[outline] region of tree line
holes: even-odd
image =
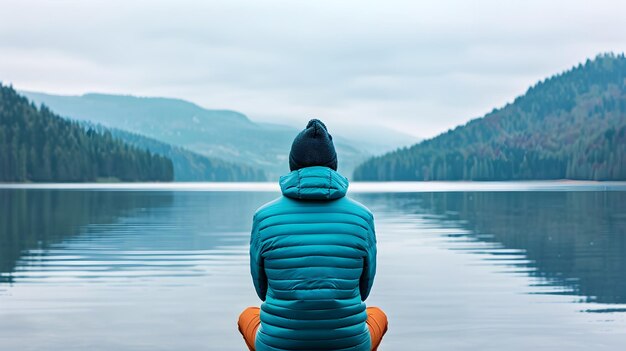
[[[265,171],[242,164],[230,162],[214,157],[209,157],[193,152],[182,147],[172,145],[141,135],[115,128],[107,128],[98,124],[88,123],[84,123],[85,128],[91,128],[101,133],[105,133],[108,131],[116,138],[128,144],[171,159],[173,164],[175,181],[220,181],[224,182],[237,181],[266,181]]]
[[[560,74],[539,82],[511,103],[500,109],[496,109],[484,116],[419,144],[370,159],[355,169],[354,178],[360,180],[515,180],[550,179],[626,180],[626,59],[623,54],[603,54]]]
[[[16,92],[12,87],[0,84],[0,181],[9,182],[81,182],[102,180],[139,181],[171,181],[174,177],[172,160],[126,144],[114,138],[110,132],[100,133],[92,129],[87,131],[77,122],[61,118],[43,105],[38,108]]]

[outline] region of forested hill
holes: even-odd
[[[45,104],[62,116],[77,120],[100,124],[108,128],[116,128],[138,134],[189,150],[212,159],[220,159],[230,163],[246,165],[255,169],[261,169],[269,179],[276,179],[288,171],[288,153],[293,139],[302,129],[287,126],[254,122],[238,111],[206,109],[190,102],[178,99],[99,94],[87,94],[79,96],[64,96],[30,92],[21,93],[37,104]],[[342,173],[350,174],[356,165],[367,158],[369,154],[359,148],[352,146],[360,144],[346,141],[334,135],[335,146],[341,158],[339,168]]]
[[[171,181],[173,177],[173,166],[170,159],[130,146],[116,139],[109,133],[100,134],[92,130],[86,131],[79,123],[66,120],[56,115],[44,106],[39,109],[24,97],[19,95],[14,89],[0,84],[0,181],[5,182],[78,182],[102,180],[143,181]]]
[[[101,125],[91,123],[87,122],[83,122],[83,127],[87,129],[92,129],[102,134],[109,132],[113,135],[113,137],[131,145],[171,159],[173,163],[175,181],[266,181],[266,176],[262,170],[242,164],[237,164],[214,158],[206,157],[188,150],[184,148],[172,145],[141,135],[114,128],[107,128]]]
[[[498,180],[557,179],[626,180],[626,59],[624,55],[604,54],[560,74],[539,82],[512,103],[429,140],[369,160],[357,167],[353,178],[360,180]]]

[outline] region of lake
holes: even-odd
[[[353,184],[351,195],[375,213],[378,242],[378,272],[368,304],[382,307],[390,318],[390,329],[379,350],[618,350],[626,344],[626,183],[562,182],[494,183],[434,183]],[[128,184],[0,185],[0,350],[245,350],[245,346],[235,326],[239,312],[247,306],[259,304],[249,274],[247,251],[252,214],[258,206],[278,196],[276,184]]]

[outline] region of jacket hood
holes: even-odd
[[[331,168],[320,166],[313,166],[296,170],[280,177],[280,186],[283,195],[289,198],[307,200],[331,200],[340,198],[345,196],[349,184],[348,179]]]

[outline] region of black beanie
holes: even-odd
[[[297,170],[303,168],[313,166],[325,166],[337,171],[337,155],[333,144],[332,137],[328,132],[324,123],[317,119],[311,119],[308,123],[305,129],[297,135],[293,142],[289,156],[289,166],[291,171]]]

